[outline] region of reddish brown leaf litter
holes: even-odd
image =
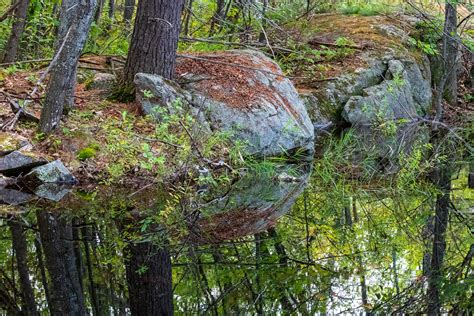
[[[281,106],[287,110],[292,116],[298,119],[297,113],[288,100],[274,89],[256,79],[259,70],[271,77],[274,76],[276,81],[281,81],[285,78],[278,66],[272,62],[261,59],[256,62],[252,55],[243,53],[235,53],[217,52],[210,55],[198,54],[192,55],[200,59],[186,58],[182,58],[178,60],[177,67],[177,73],[178,77],[191,74],[209,77],[209,80],[203,80],[195,84],[199,92],[216,101],[221,102],[240,109],[250,109],[259,107],[265,99],[276,107]]]

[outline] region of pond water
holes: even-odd
[[[0,254],[0,310],[11,315],[18,307],[58,315],[129,315],[132,309],[138,315],[205,314],[219,315],[290,314],[308,315],[325,314],[376,314],[420,312],[426,308],[427,277],[433,246],[433,220],[440,190],[422,175],[429,167],[418,153],[427,144],[423,141],[397,153],[397,162],[369,146],[382,147],[375,141],[355,142],[346,134],[328,141],[311,164],[298,163],[247,170],[216,188],[204,182],[197,186],[166,188],[148,185],[134,188],[94,187],[60,188],[55,190],[56,203],[40,197],[25,204],[2,206]],[[445,237],[446,246],[440,287],[442,306],[447,310],[455,308],[462,310],[472,307],[473,283],[471,262],[463,264],[472,244],[471,228],[474,200],[473,190],[467,188],[467,170],[460,163],[452,172],[451,211]],[[31,293],[24,288],[29,279]]]

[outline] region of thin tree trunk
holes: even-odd
[[[124,10],[123,14],[123,18],[126,23],[130,23],[134,13],[135,5],[135,0],[125,0]]]
[[[19,275],[22,298],[24,305],[22,310],[25,315],[38,315],[36,308],[36,304],[35,300],[34,293],[30,280],[30,275],[28,270],[27,255],[27,242],[26,238],[25,233],[21,224],[13,220],[9,221],[9,226],[11,231],[13,248],[16,254],[17,268]]]
[[[445,165],[435,169],[435,183],[441,191],[438,195],[436,200],[434,233],[433,238],[433,248],[431,262],[431,269],[428,280],[428,290],[427,294],[428,300],[428,315],[439,315],[442,303],[440,299],[440,284],[442,277],[442,270],[446,247],[446,233],[448,222],[450,203],[451,179],[450,167]]]
[[[170,0],[150,0],[148,1],[139,1],[131,44],[124,70],[124,86],[132,87],[135,74],[141,72],[156,74],[160,75],[168,79],[173,79],[175,75],[176,52],[180,33],[180,20],[184,5],[184,0],[168,1]]]
[[[452,104],[456,104],[456,92],[452,92],[457,88],[457,76],[456,71],[458,50],[457,25],[457,16],[456,5],[454,1],[446,1],[445,8],[445,19],[442,44],[442,65],[443,65],[441,78],[437,84],[434,95],[434,104],[436,111],[435,120],[438,121],[443,117],[443,103],[442,105],[443,96],[447,96],[447,100]],[[447,88],[449,93],[445,94]]]
[[[72,229],[71,222],[59,217],[58,215],[43,211],[37,210],[37,221],[45,257],[45,262],[50,276],[51,284],[51,299],[49,304],[51,315],[85,315],[86,311],[83,294],[81,290],[74,252]]]
[[[109,19],[113,20],[114,19],[115,9],[115,0],[109,0],[108,13],[108,15]]]
[[[89,289],[92,307],[95,315],[101,315],[97,294],[96,287],[94,283],[93,275],[93,271],[91,258],[89,244],[89,240],[93,240],[93,236],[90,234],[90,230],[86,227],[82,227],[82,234],[83,242],[85,253],[85,258],[87,267],[87,271],[89,282]]]
[[[221,25],[225,11],[225,0],[217,0],[217,5],[216,10],[212,18],[210,26],[209,35],[210,36],[214,35],[216,25]]]
[[[14,12],[14,21],[12,27],[11,33],[5,48],[5,53],[2,63],[8,63],[13,62],[17,59],[18,49],[21,37],[26,25],[28,8],[30,0],[20,0],[20,4],[16,8]]]
[[[39,235],[35,236],[35,244],[36,256],[38,263],[38,267],[40,271],[41,277],[41,281],[45,293],[46,301],[49,307],[50,305],[51,299],[50,295],[49,286],[47,278],[46,271],[43,258],[43,253]]]
[[[105,0],[98,0],[98,4],[96,8],[94,19],[94,20],[96,24],[99,24],[105,2]]]
[[[75,0],[77,10],[75,15],[71,17],[71,21],[64,20],[70,13],[64,13],[58,37],[63,41],[61,45],[57,45],[55,56],[56,62],[52,67],[47,89],[44,105],[42,109],[39,130],[44,133],[48,133],[59,126],[65,105],[71,102],[74,95],[77,63],[87,38],[97,0]],[[64,36],[64,25],[69,26]]]

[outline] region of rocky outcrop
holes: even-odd
[[[359,45],[360,49],[355,51],[341,62],[344,68],[333,63],[327,66],[331,69],[336,68],[330,78],[311,87],[310,91],[304,86],[307,108],[316,129],[324,123],[325,118],[335,122],[344,121],[354,125],[370,125],[379,120],[395,120],[401,118],[410,120],[419,115],[423,116],[429,111],[432,99],[430,60],[420,52],[414,52],[414,48],[409,46],[409,33],[403,28],[407,25],[413,25],[419,20],[408,16],[399,16],[400,21],[386,19],[382,17],[357,17],[331,16],[331,23],[338,25],[337,36],[345,36],[358,42],[358,44],[372,41],[372,45],[367,46]],[[324,35],[335,38],[335,31],[325,26],[324,22],[320,22],[322,28],[320,32]],[[308,99],[308,94],[314,98]],[[348,24],[343,21],[349,19]]]
[[[179,97],[190,107],[190,111],[201,126],[204,133],[221,132],[228,132],[233,140],[245,144],[248,155],[273,156],[291,152],[301,148],[312,152],[314,135],[313,126],[302,101],[290,80],[284,76],[278,65],[261,53],[253,51],[230,51],[223,53],[217,53],[210,56],[197,56],[179,61],[177,67],[180,87],[158,76],[147,74],[137,74],[135,80],[139,102],[144,113],[149,114],[156,114],[155,108],[163,107]]]

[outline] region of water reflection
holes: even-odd
[[[201,193],[184,191],[167,192],[161,188],[106,188],[76,189],[67,193],[58,204],[38,197],[26,204],[18,198],[7,208],[3,208],[0,249],[0,309],[6,314],[99,315],[129,315],[212,314],[216,315],[283,314],[333,314],[419,312],[425,310],[427,276],[423,272],[423,259],[432,249],[432,234],[425,223],[432,217],[439,191],[424,180],[406,181],[404,186],[391,187],[389,182],[375,186],[353,180],[327,177],[329,167],[320,163],[314,166],[286,166],[274,173],[246,174],[227,186]],[[470,264],[463,264],[470,249],[469,214],[463,213],[473,205],[472,191],[466,188],[466,176],[463,170],[453,184],[452,202],[457,211],[446,232],[446,268],[442,285],[444,304],[448,308],[468,309],[471,301],[472,289]],[[51,200],[59,199],[66,191],[51,189]]]

